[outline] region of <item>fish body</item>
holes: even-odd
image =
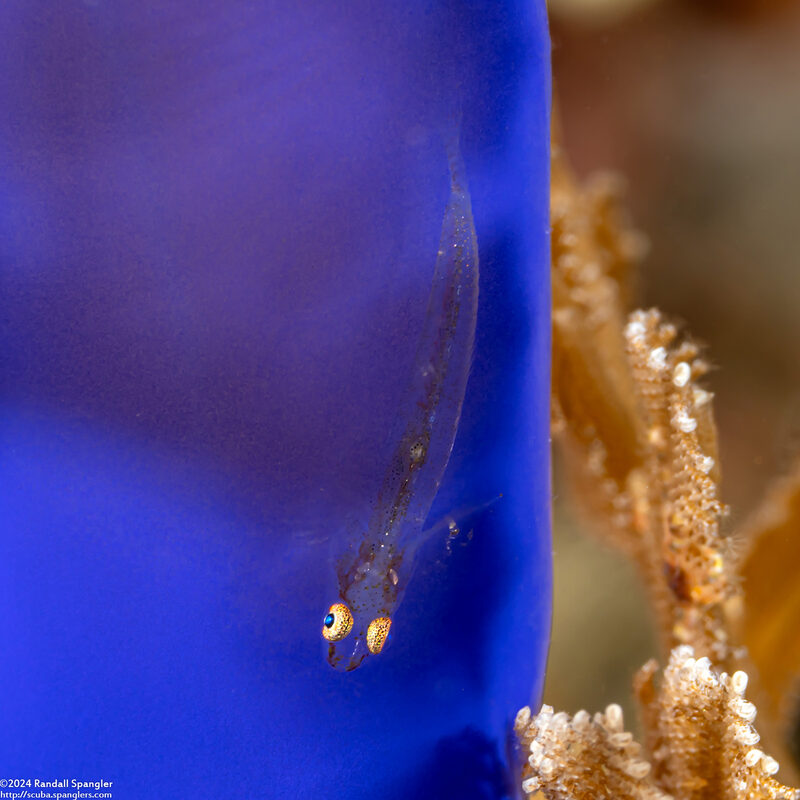
[[[417,551],[423,539],[423,525],[435,497],[451,453],[458,426],[472,360],[478,305],[479,263],[475,228],[457,133],[446,140],[450,177],[450,194],[443,220],[439,249],[411,381],[391,436],[393,452],[359,544],[334,559],[339,601],[331,606],[322,626],[331,666],[349,671],[359,666],[368,655],[380,652],[388,634],[392,618],[410,576]]]

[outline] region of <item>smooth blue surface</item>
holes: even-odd
[[[512,715],[541,692],[550,610],[548,416],[549,307],[547,246],[549,51],[543,2],[210,2],[5,0],[0,6],[0,415],[0,777],[111,779],[116,800],[176,797],[499,798],[508,794],[507,743]],[[441,535],[426,545],[384,651],[355,673],[338,674],[325,663],[320,628],[332,591],[331,560],[348,514],[370,502],[388,456],[385,438],[409,375],[436,256],[449,179],[440,131],[458,115],[482,263],[475,360],[454,452],[430,519],[503,498],[464,518],[450,555]]]

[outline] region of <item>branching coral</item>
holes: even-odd
[[[688,644],[726,664],[730,656],[727,632],[722,620],[724,603],[738,592],[730,571],[729,544],[720,534],[719,523],[725,507],[719,502],[712,472],[716,472],[716,436],[710,409],[710,395],[695,383],[707,367],[698,357],[697,348],[689,343],[676,344],[676,330],[655,311],[632,313],[625,329],[629,362],[634,381],[639,414],[639,445],[643,463],[628,476],[628,500],[632,508],[631,530],[638,544],[637,555],[654,599],[667,645]]]
[[[638,800],[754,798],[789,800],[800,798],[800,791],[783,786],[774,777],[779,764],[757,747],[760,737],[752,724],[756,714],[755,706],[744,698],[748,675],[740,670],[731,675],[714,671],[708,658],[695,659],[692,647],[680,646],[673,650],[659,686],[655,681],[657,665],[651,661],[643,667],[636,679],[637,694],[645,712],[649,759],[630,733],[624,730],[621,708],[615,704],[593,717],[581,710],[572,718],[545,705],[534,718],[527,707],[519,712],[514,726],[518,736],[530,755],[523,773],[523,789],[530,794],[539,791],[552,800],[570,800],[574,798],[629,798]]]
[[[606,181],[581,192],[554,147],[552,234],[554,299],[553,366],[554,430],[563,449],[570,482],[577,488],[587,517],[639,563],[656,608],[665,651],[678,644],[690,644],[724,664],[730,656],[726,630],[722,622],[723,608],[738,592],[730,571],[729,546],[718,528],[724,509],[717,496],[718,465],[716,435],[711,408],[711,394],[698,385],[707,368],[695,345],[679,338],[677,329],[654,310],[625,315],[624,304],[633,263],[641,251],[640,238],[626,230],[623,217]]]
[[[796,531],[800,524],[800,471],[782,484],[751,523],[746,556],[737,558],[719,526],[727,510],[718,497],[719,465],[711,394],[699,384],[708,368],[697,347],[656,310],[627,312],[633,268],[642,250],[641,238],[628,229],[615,182],[605,178],[580,188],[554,144],[552,199],[553,309],[553,428],[563,454],[566,477],[591,527],[634,559],[649,591],[668,664],[659,681],[656,661],[645,664],[633,682],[643,721],[644,747],[623,729],[620,706],[612,705],[593,717],[583,710],[572,717],[546,706],[535,716],[526,707],[518,713],[515,729],[529,756],[523,774],[523,789],[555,800],[600,797],[688,800],[758,798],[800,798],[800,793],[775,780],[778,763],[756,746],[761,738],[752,726],[757,709],[743,697],[748,675],[736,666],[747,662],[747,649],[736,645],[732,636],[741,629],[762,675],[779,641],[800,619],[798,596],[790,566],[783,566],[778,594],[791,611],[767,636],[759,609],[775,609],[775,603],[756,601],[754,612],[743,611],[740,569],[749,578],[747,599],[774,596],[769,577],[775,572],[758,543]],[[778,682],[784,691],[800,663],[800,651],[791,650],[790,663]]]

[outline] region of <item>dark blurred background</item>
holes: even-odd
[[[722,494],[732,510],[726,526],[732,532],[754,507],[770,479],[785,470],[800,446],[800,277],[798,273],[800,221],[800,3],[775,0],[550,0],[555,94],[568,156],[580,177],[602,168],[620,173],[628,183],[627,203],[636,225],[650,240],[650,250],[640,271],[637,304],[660,307],[705,344],[714,369],[706,382],[715,395],[723,475]],[[615,553],[582,534],[558,475],[556,460],[555,501],[555,619],[545,702],[573,713],[580,707],[594,711],[613,701],[622,703],[630,722],[630,681],[635,670],[656,651],[644,596],[633,568]]]

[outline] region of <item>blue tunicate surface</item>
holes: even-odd
[[[380,3],[75,0],[6,0],[0,6],[0,637],[0,778],[109,780],[114,798],[494,798],[512,796],[510,723],[519,706],[539,699],[550,615],[548,412],[549,307],[547,251],[549,51],[543,2],[385,0]],[[349,518],[373,500],[422,325],[449,186],[441,131],[458,119],[482,266],[475,354],[455,447],[428,523],[454,513],[461,533],[447,544],[447,525],[425,545],[384,651],[354,673],[336,673],[325,661],[320,629],[331,598],[331,559]]]

